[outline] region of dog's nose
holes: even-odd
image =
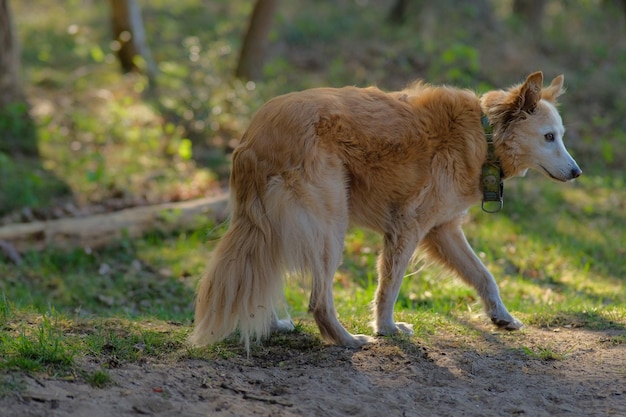
[[[577,178],[582,175],[582,171],[580,168],[576,167],[571,170],[571,177],[573,178]]]

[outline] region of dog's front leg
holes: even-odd
[[[374,321],[372,325],[376,334],[381,335],[389,335],[401,332],[410,335],[414,333],[412,324],[400,322],[396,323],[393,318],[394,306],[397,299],[404,275],[411,257],[419,240],[419,233],[408,233],[401,235],[394,233],[389,233],[385,235],[383,251],[378,260],[378,284],[374,304]]]
[[[493,323],[499,327],[509,330],[518,330],[524,325],[509,313],[501,299],[497,284],[491,274],[476,255],[469,244],[460,226],[460,220],[433,228],[424,239],[422,244],[431,257],[453,270],[468,284],[475,288],[482,300],[486,311]]]

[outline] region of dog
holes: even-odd
[[[333,300],[333,277],[342,259],[344,239],[349,223],[380,232],[385,240],[377,264],[378,284],[373,303],[373,328],[375,335],[412,334],[412,324],[393,321],[394,306],[410,259],[416,250],[448,268],[478,292],[488,316],[497,327],[517,331],[524,325],[509,313],[502,300],[495,280],[468,244],[461,227],[468,209],[482,200],[486,185],[480,182],[491,145],[503,180],[536,170],[557,181],[570,181],[583,173],[563,144],[564,127],[556,106],[558,97],[564,93],[562,74],[544,88],[542,71],[528,75],[525,81],[506,90],[494,90],[479,96],[473,91],[418,82],[402,91],[386,93],[376,88],[316,88],[272,98],[258,110],[233,155],[230,182],[232,215],[230,225],[216,248],[196,291],[195,324],[189,340],[194,347],[216,343],[238,330],[248,352],[252,341],[264,340],[272,331],[291,331],[295,327],[289,318],[279,319],[278,310],[284,300],[283,280],[286,275],[312,276],[309,308],[322,336],[330,344],[358,347],[375,340],[372,336],[349,333],[338,321]],[[493,146],[486,139],[483,118],[492,132]]]

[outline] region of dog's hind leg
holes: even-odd
[[[313,220],[315,233],[309,233],[309,236],[314,235],[314,240],[307,251],[308,262],[308,268],[312,276],[312,288],[309,306],[309,310],[313,315],[322,336],[327,342],[334,344],[353,347],[357,347],[376,341],[373,337],[365,335],[354,335],[348,332],[339,322],[334,304],[333,293],[333,287],[334,275],[341,262],[345,235],[349,223],[347,190],[343,187],[329,186],[327,184],[337,183],[335,178],[330,178],[322,183],[327,185],[317,188],[314,192],[325,209],[307,213]]]
[[[408,264],[421,235],[417,230],[403,233],[385,233],[384,247],[378,261],[378,285],[375,296],[374,307],[374,322],[372,323],[375,333],[379,335],[390,335],[401,332],[409,335],[413,334],[412,324],[395,322],[393,316],[394,308]]]
[[[337,158],[328,157],[315,160],[316,165],[307,171],[295,170],[285,173],[271,181],[265,201],[268,214],[281,241],[282,262],[289,273],[302,276],[312,275],[312,288],[309,309],[313,315],[323,338],[330,343],[347,346],[357,347],[374,340],[371,336],[350,334],[340,323],[336,314],[333,298],[333,277],[342,259],[343,241],[348,224],[348,199],[346,187],[343,181],[344,175],[342,162]],[[279,320],[275,316],[274,323],[280,327],[287,328],[289,324]]]
[[[346,346],[358,347],[376,340],[370,336],[357,334],[357,335],[350,334],[340,323],[335,310],[333,296],[333,280],[334,274],[340,262],[342,252],[344,231],[337,230],[324,247],[323,253],[320,254],[320,258],[317,267],[312,268],[313,282],[309,308],[313,315],[323,338],[330,343]]]
[[[460,219],[450,223],[439,226],[431,230],[423,242],[423,246],[431,257],[454,271],[468,284],[475,288],[482,300],[486,311],[492,322],[499,327],[509,330],[518,330],[524,325],[509,313],[501,299],[497,284],[491,274],[476,255],[467,241],[461,228]]]
[[[359,347],[375,341],[373,337],[360,334],[354,335],[350,333],[339,323],[333,298],[333,278],[340,263],[343,250],[343,241],[348,222],[347,211],[336,224],[329,223],[326,230],[323,234],[325,240],[322,251],[318,249],[311,264],[312,281],[311,298],[309,302],[309,311],[312,312],[323,339],[330,343],[344,346]]]

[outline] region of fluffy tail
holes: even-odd
[[[282,301],[282,273],[277,254],[277,243],[269,229],[264,230],[247,217],[239,217],[233,220],[230,227],[219,243],[197,289],[195,313],[195,327],[189,341],[197,347],[215,343],[225,338],[239,328],[242,341],[249,351],[250,340],[259,340],[269,335],[277,304]]]

